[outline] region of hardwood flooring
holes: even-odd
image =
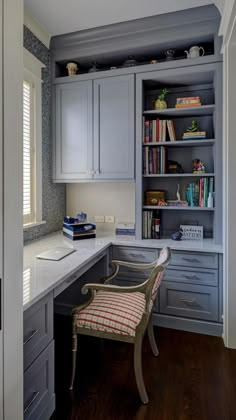
[[[225,349],[221,338],[214,337],[161,328],[155,328],[155,334],[160,354],[156,359],[152,354],[147,337],[144,339],[143,352],[143,368],[146,387],[149,397],[149,404],[145,406],[141,404],[136,386],[133,369],[133,346],[129,344],[97,339],[91,337],[79,336],[79,343],[75,389],[72,394],[68,391],[71,369],[70,365],[71,359],[71,323],[69,319],[61,316],[56,316],[55,323],[56,357],[56,411],[51,420],[236,420],[236,351]]]

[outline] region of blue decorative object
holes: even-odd
[[[82,212],[80,213],[78,213],[76,217],[76,218],[79,223],[83,223],[86,222],[87,216],[87,214]]]
[[[179,230],[171,234],[172,241],[173,240],[180,241],[182,237],[182,229],[180,228]]]

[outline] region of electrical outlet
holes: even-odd
[[[104,223],[105,219],[104,221],[104,216],[95,216],[95,222],[98,223]]]
[[[115,217],[113,216],[105,216],[105,223],[115,223]]]

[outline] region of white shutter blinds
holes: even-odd
[[[24,81],[23,86],[23,218],[24,224],[28,223],[33,222],[34,216],[34,197],[33,193],[34,179],[34,124],[33,119],[34,113],[33,104],[34,106],[33,95],[33,88],[31,83]]]

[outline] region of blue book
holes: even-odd
[[[68,224],[64,222],[63,225],[63,227],[73,232],[89,232],[87,231],[92,230],[96,229],[96,225],[91,223],[87,223],[73,224]]]

